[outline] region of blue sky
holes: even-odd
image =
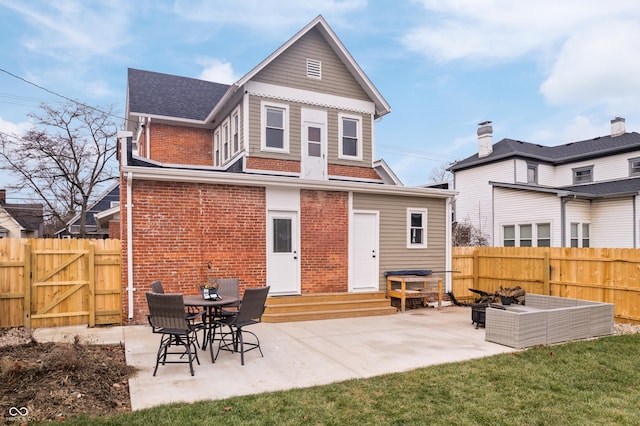
[[[49,90],[94,106],[112,105],[124,113],[127,67],[230,83],[244,75],[320,13],[391,106],[393,110],[376,125],[377,158],[384,158],[406,185],[426,183],[433,169],[477,152],[476,132],[479,121],[493,120],[494,142],[506,137],[550,146],[609,134],[611,118],[624,116],[628,132],[640,129],[640,6],[636,0],[539,0],[532,2],[505,0],[237,0],[233,1],[203,0],[109,0],[45,1],[0,0],[0,68]],[[0,132],[19,134],[29,127],[28,112],[36,111],[40,102],[58,102],[62,99],[0,71]],[[0,176],[0,187],[7,183],[7,176]]]

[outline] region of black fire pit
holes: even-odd
[[[474,303],[470,305],[472,309],[471,314],[472,320],[472,324],[476,324],[476,330],[480,326],[485,327],[486,309],[489,303]]]

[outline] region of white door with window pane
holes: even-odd
[[[302,177],[306,179],[323,180],[327,179],[327,157],[326,153],[327,149],[327,134],[326,118],[327,116],[325,111],[302,109],[301,113],[303,118],[302,135]]]
[[[296,212],[288,211],[269,211],[267,221],[267,285],[271,286],[270,294],[300,294],[299,265],[298,228],[298,216]]]

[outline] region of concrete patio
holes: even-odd
[[[260,337],[264,358],[256,350],[245,354],[245,365],[241,367],[239,354],[221,352],[215,364],[211,363],[209,352],[199,350],[200,365],[195,365],[195,376],[190,376],[187,364],[169,364],[159,367],[156,377],[152,376],[160,335],[152,334],[149,326],[132,326],[101,328],[89,328],[85,326],[65,327],[35,330],[34,335],[38,341],[72,341],[77,334],[82,342],[100,344],[125,343],[127,363],[141,369],[129,382],[132,409],[136,410],[173,402],[189,402],[319,385],[356,378],[365,378],[388,373],[401,372],[430,365],[460,361],[514,351],[514,349],[485,341],[484,329],[477,329],[471,323],[470,308],[450,306],[440,310],[429,308],[412,310],[394,315],[315,321],[280,323],[261,323],[249,328]]]

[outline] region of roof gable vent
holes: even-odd
[[[307,59],[307,78],[321,79],[321,61],[313,59]]]

